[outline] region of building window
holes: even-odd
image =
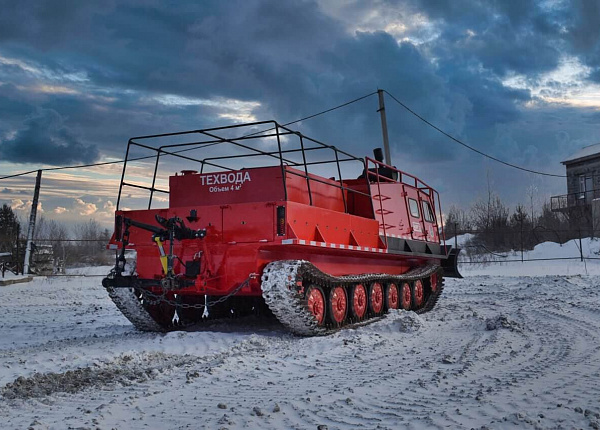
[[[579,175],[579,190],[578,199],[584,199],[587,197],[591,198],[593,189],[593,176]]]

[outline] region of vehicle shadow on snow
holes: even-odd
[[[283,334],[289,334],[289,330],[274,317],[245,317],[241,318],[225,318],[203,321],[184,327],[176,329],[177,331],[194,332],[213,332],[250,334],[259,334],[269,336],[279,336]]]

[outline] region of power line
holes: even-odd
[[[287,123],[281,124],[281,127],[284,127],[325,114],[336,110],[377,94],[377,90],[373,92],[365,95],[350,101],[329,109],[310,115],[306,117],[295,120]],[[206,147],[218,144],[222,142],[216,142],[214,143],[195,146],[177,151],[173,151],[172,154],[177,154],[182,152],[191,151],[197,149],[201,147]],[[276,127],[272,127],[247,134],[241,136],[240,139],[261,134],[278,128]],[[239,138],[233,138],[228,140],[233,141]]]
[[[565,178],[565,175],[552,174],[522,167],[502,160],[477,149],[469,145],[441,129],[417,113],[386,90],[384,90],[391,98],[406,110],[426,124],[455,142],[476,153],[504,165],[523,171],[544,176]],[[22,176],[35,173],[39,170],[46,171],[53,171],[91,167],[123,163],[126,160],[117,160],[113,161],[72,166],[63,166],[50,168],[38,169],[0,177],[0,180]],[[319,116],[347,106],[377,94],[377,90],[370,93],[336,106],[302,118],[283,124],[283,126],[287,126]],[[188,148],[172,152],[175,154],[196,149],[204,145],[200,145],[192,148]],[[245,137],[266,132],[274,129],[274,127],[267,129],[261,130],[242,137]],[[131,159],[128,161],[136,161],[153,158],[155,156],[146,156]]]
[[[337,106],[306,117],[290,122],[283,124],[283,126],[287,126],[293,124],[309,119],[311,119],[315,117],[323,114],[328,113],[341,108],[362,100],[374,95],[378,93],[375,91],[370,93],[350,101],[343,104]]]
[[[403,103],[386,90],[384,90],[390,97],[406,110],[426,124],[457,143],[485,157],[510,167],[527,172],[545,176],[565,178],[568,176],[547,173],[525,168],[499,159],[483,152],[467,144],[436,126]]]
[[[126,160],[115,160],[117,161],[103,162],[72,166],[64,166],[49,168],[38,169],[0,177],[0,180],[22,176],[35,173],[39,170],[46,171],[52,171],[83,168],[123,163]],[[377,90],[370,93],[336,106],[308,116],[283,124],[283,126],[286,126],[317,117],[318,116],[328,113],[347,106],[377,94]],[[202,145],[173,152],[174,154],[198,149]],[[134,158],[127,161],[135,161],[153,158],[155,156],[146,156],[144,157]],[[266,132],[275,128],[272,128],[252,133],[242,137],[245,137]],[[204,145],[206,146],[215,145],[213,144]]]

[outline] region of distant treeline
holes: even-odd
[[[112,253],[107,252],[106,247],[111,235],[108,229],[102,228],[98,222],[92,219],[79,223],[66,223],[53,220],[40,216],[36,223],[33,241],[37,250],[47,251],[48,247],[52,247],[52,254],[55,260],[64,266],[110,264]],[[9,205],[4,204],[0,209],[0,253],[11,253],[13,262],[22,264],[26,243],[27,225],[23,226]]]
[[[469,233],[475,235],[471,240],[471,246],[496,252],[503,252],[513,250],[530,250],[540,243],[549,241],[563,243],[575,238],[597,236],[600,231],[593,231],[590,216],[585,210],[575,210],[568,212],[552,212],[549,203],[545,203],[539,211],[535,211],[533,205],[526,207],[520,204],[512,209],[503,203],[497,194],[489,193],[486,199],[481,199],[477,201],[466,211],[455,206],[451,206],[445,217],[445,223],[444,227],[446,238],[451,244],[454,236]]]

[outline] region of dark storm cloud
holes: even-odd
[[[14,84],[10,83],[0,84],[0,124],[11,118],[19,120],[31,113],[32,109],[32,99],[28,100],[23,96],[22,91],[18,90]]]
[[[553,70],[563,55],[577,56],[583,64],[589,66],[592,70],[588,78],[596,82],[600,81],[600,3],[596,1],[584,0],[557,2],[544,2],[532,0],[520,1],[504,1],[460,0],[448,2],[441,0],[415,0],[411,2],[414,8],[427,14],[430,18],[438,20],[441,26],[441,37],[436,42],[435,51],[442,49],[462,59],[471,58],[497,73],[502,74],[513,72],[533,75]],[[474,31],[474,35],[467,35],[466,30]]]
[[[322,14],[313,2],[288,2],[264,1],[251,3],[245,2],[192,3],[174,11],[160,3],[137,7],[122,4],[99,11],[86,6],[93,19],[81,12],[67,16],[61,25],[92,26],[82,40],[69,41],[56,37],[46,42],[44,51],[32,50],[36,40],[43,37],[43,31],[32,31],[20,36],[29,43],[19,43],[19,38],[9,38],[9,52],[18,54],[27,51],[29,56],[48,66],[52,76],[64,76],[64,64],[69,64],[73,72],[81,69],[92,83],[154,94],[169,93],[189,97],[210,97],[216,95],[245,100],[259,100],[264,107],[256,113],[284,121],[294,119],[381,87],[401,95],[405,100],[417,103],[424,114],[433,114],[454,130],[453,121],[442,118],[455,95],[444,94],[442,78],[437,77],[429,61],[410,43],[400,45],[390,36],[383,33],[348,35],[338,23]],[[125,136],[155,132],[157,127],[176,126],[168,117],[185,116],[163,106],[140,105],[128,100],[132,95],[106,94],[117,97],[117,101],[103,104],[103,111],[92,109],[91,103],[76,96],[64,96],[47,101],[43,107],[57,110],[80,128],[87,141],[94,142],[108,130],[131,129]],[[371,120],[366,122],[363,106],[362,119],[353,122],[346,120],[350,115],[334,117],[327,126],[307,124],[304,129],[337,144],[379,135],[374,99],[368,112]],[[57,22],[46,23],[41,12],[34,15],[33,29],[48,29]],[[441,93],[429,101],[421,102],[425,93]],[[149,129],[139,131],[135,126],[138,121]],[[371,142],[358,153],[370,152]],[[115,139],[104,139],[105,145]]]
[[[186,113],[150,103],[135,106],[131,99],[162,94],[174,94],[186,97],[228,97],[240,100],[260,100],[269,116],[291,118],[319,107],[331,105],[330,94],[316,59],[326,47],[331,47],[343,34],[342,29],[332,20],[318,13],[316,5],[311,2],[265,2],[190,2],[174,8],[161,2],[147,3],[143,5],[120,3],[116,5],[109,3],[101,8],[86,2],[77,13],[71,12],[61,21],[59,12],[48,18],[43,12],[46,7],[38,6],[31,15],[29,30],[14,28],[12,33],[3,35],[6,42],[0,49],[7,56],[22,56],[45,65],[53,76],[65,76],[65,63],[75,72],[83,72],[91,84],[113,88],[105,96],[118,98],[112,103],[95,102],[96,106],[103,105],[104,111],[89,112],[91,103],[76,96],[50,100],[43,106],[57,110],[74,122],[76,118],[96,129],[98,123],[110,123],[112,130],[135,126],[125,136],[156,131],[156,127],[177,127]],[[80,38],[44,37],[54,27],[87,28],[79,33]],[[12,8],[16,16],[27,7],[19,3]],[[210,108],[204,107],[199,119],[210,116]],[[124,90],[135,90],[143,93],[136,95],[118,93]],[[340,71],[333,71],[332,81],[340,76]],[[340,92],[343,98],[349,97],[343,88]],[[118,120],[113,122],[114,112],[119,112]],[[81,113],[91,113],[87,121]],[[139,124],[153,129],[140,130]],[[195,128],[199,126],[197,122],[189,125]],[[95,139],[89,133],[85,139]],[[130,114],[121,116],[128,108]]]
[[[596,51],[598,47],[600,39],[600,5],[597,1],[579,0],[575,0],[572,10],[572,15],[569,30],[569,37],[575,49],[583,53]]]
[[[53,148],[47,156],[59,164],[96,158],[95,147],[105,155],[122,156],[128,136],[222,125],[231,120],[220,117],[224,107],[204,104],[170,105],[157,101],[166,94],[213,100],[217,97],[261,103],[251,111],[259,119],[294,120],[383,87],[435,124],[472,145],[517,164],[540,167],[556,162],[556,151],[569,152],[572,147],[585,142],[588,128],[568,125],[579,124],[576,111],[533,112],[524,105],[535,100],[528,91],[505,87],[501,80],[515,72],[535,81],[542,73],[555,69],[564,53],[578,52],[593,67],[598,37],[594,35],[594,11],[585,11],[583,1],[573,11],[558,4],[550,9],[535,1],[419,0],[350,3],[358,16],[369,8],[399,4],[427,17],[437,36],[428,39],[422,30],[416,30],[423,43],[401,41],[382,31],[349,32],[341,20],[325,14],[314,1],[217,1],[165,3],[157,0],[144,2],[9,2],[0,18],[0,56],[30,62],[28,71],[18,64],[0,63],[0,136],[4,136],[0,154],[15,161],[48,162],[42,151]],[[464,182],[481,160],[423,124],[388,98],[386,102],[392,147],[398,166],[405,167],[414,161],[450,166],[461,161],[470,165],[458,174]],[[363,156],[381,142],[376,96],[341,110],[294,126],[307,134]],[[17,146],[26,136],[45,137],[50,147]],[[41,82],[75,90],[70,93],[45,92],[34,89]],[[544,126],[544,119],[553,121],[552,127]],[[572,30],[581,24],[581,35]],[[595,118],[586,119],[592,127]]]
[[[583,62],[591,68],[589,79],[596,82],[600,82],[600,3],[593,1],[579,0],[574,3],[578,6],[574,8],[571,21],[569,28],[569,39],[576,53],[582,58]]]
[[[26,53],[45,62],[67,63],[86,72],[89,79],[98,84],[107,84],[148,91],[168,92],[189,96],[233,95],[237,98],[258,97],[269,83],[262,74],[263,70],[277,69],[278,64],[304,64],[324,46],[330,45],[341,36],[343,30],[334,21],[318,13],[316,3],[307,1],[285,2],[270,0],[255,2],[181,2],[175,6],[162,2],[77,3],[69,8],[78,10],[64,15],[57,13],[49,17],[43,12],[47,7],[38,6],[29,18],[31,30],[15,30],[5,37],[5,49],[15,53]],[[69,28],[80,29],[70,38],[54,34],[54,28]],[[13,9],[28,9],[27,5],[20,1]]]
[[[530,74],[537,74],[552,70],[558,65],[561,56],[562,38],[560,31],[560,14],[555,10],[551,12],[543,9],[540,2],[532,0],[514,1],[505,1],[461,0],[449,2],[438,0],[416,0],[413,5],[439,23],[441,34],[431,49],[447,58],[452,58],[459,63],[475,62],[499,75],[503,75],[512,72]]]
[[[89,163],[95,161],[99,155],[98,149],[94,146],[85,146],[78,139],[64,124],[63,118],[54,110],[46,109],[39,109],[37,113],[24,121],[23,128],[16,132],[15,136],[0,141],[0,155],[3,161],[22,162],[32,162],[55,165],[62,165],[77,162]]]
[[[335,88],[338,100],[345,93],[350,93],[353,88],[366,92],[371,91],[377,87],[384,88],[424,115],[433,118],[452,131],[461,132],[460,122],[464,113],[455,103],[456,95],[448,92],[443,81],[436,73],[434,66],[410,43],[398,43],[388,34],[381,32],[374,33],[358,33],[355,38],[342,40],[323,61],[332,72],[331,89]],[[403,116],[403,111],[394,110],[393,102],[388,98],[388,118],[390,125],[390,135],[393,149],[395,142],[403,142],[403,152],[407,145],[417,154],[431,153],[430,140],[421,139],[425,130],[421,124],[409,121]],[[342,136],[348,140],[369,141],[361,149],[369,152],[372,146],[379,145],[380,128],[375,110],[377,106],[376,99],[372,99],[369,106],[366,101],[362,109],[370,114],[369,120],[356,124],[356,129],[347,126],[342,113],[333,130],[328,132],[323,128],[330,127],[330,122],[317,130],[320,134],[327,135],[329,139],[336,139],[335,133],[348,131]],[[454,119],[447,115],[453,104],[456,109]],[[440,151],[435,157],[446,157],[450,155],[447,151]],[[335,75],[344,76],[343,81],[335,82]],[[326,104],[326,97],[321,103]],[[463,106],[468,110],[470,106]]]

